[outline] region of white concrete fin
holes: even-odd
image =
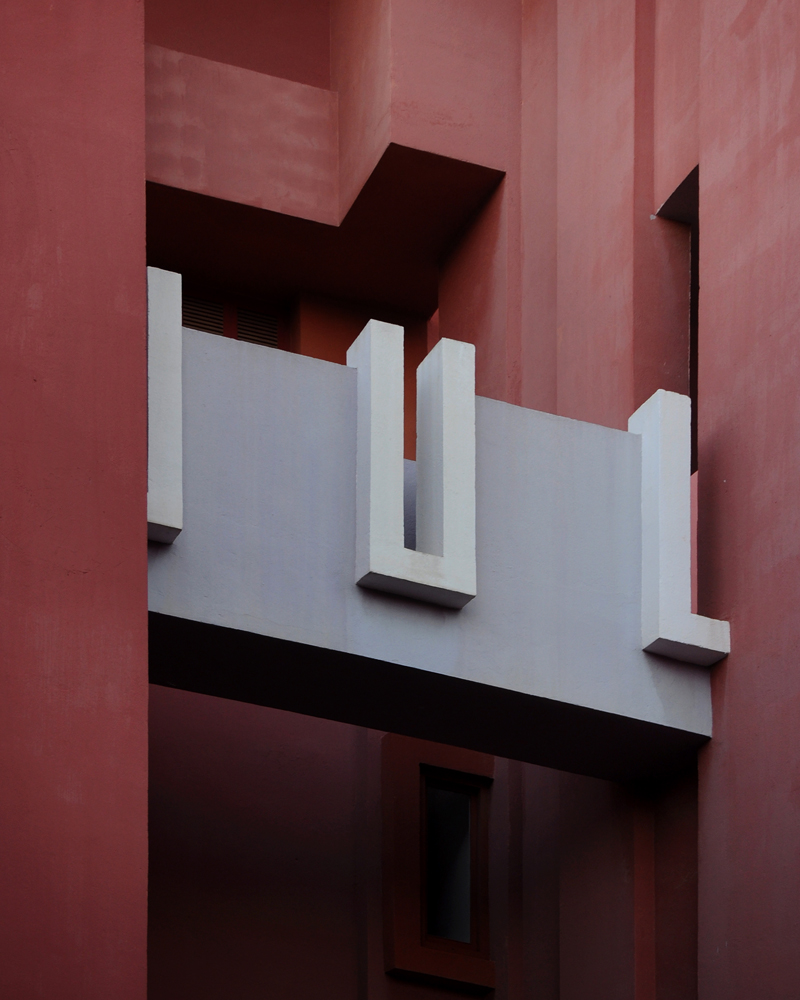
[[[460,609],[476,595],[475,511],[475,346],[447,339],[440,340],[417,370],[417,453],[416,550],[404,548],[403,371],[403,328],[371,319],[347,353],[347,363],[358,370],[357,394],[356,583],[364,587],[381,590]]]
[[[148,297],[148,495],[147,499],[148,539],[164,543],[172,543],[183,528],[182,383],[182,279],[180,274],[148,266],[147,271]]]
[[[691,612],[691,402],[689,397],[659,389],[629,418],[628,431],[642,436],[642,641],[644,650],[699,665],[712,665],[730,652],[730,628],[728,622],[708,618]]]

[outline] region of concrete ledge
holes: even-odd
[[[590,776],[624,782],[666,777],[695,766],[697,749],[707,741],[705,737],[668,727],[362,656],[150,612],[150,681],[156,684],[261,705],[448,744]]]

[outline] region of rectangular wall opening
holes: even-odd
[[[428,779],[425,790],[425,859],[426,931],[428,935],[468,943],[472,940],[471,917],[471,896],[473,857],[471,816],[474,796],[467,789],[450,786]]]
[[[700,286],[699,279],[699,166],[693,169],[658,210],[657,216],[688,226],[690,230],[691,247],[690,252],[690,306],[688,319],[689,329],[689,392],[692,404],[692,462],[691,469],[693,473],[697,470],[698,385],[698,339],[699,297]]]

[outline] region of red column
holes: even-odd
[[[718,0],[703,0],[701,25],[700,138],[699,456],[698,591],[699,613],[731,620],[732,653],[713,672],[714,738],[700,757],[699,979],[701,1000],[792,997],[800,995],[800,775],[798,633],[800,586],[800,463],[798,459],[800,360],[800,190],[797,167],[800,144],[799,88],[796,67],[800,28],[796,3],[786,2],[731,4]]]
[[[7,0],[0,7],[0,216],[3,220],[0,247],[0,369],[3,373],[0,475],[0,803],[0,995],[14,1000],[70,998],[77,1000],[144,1000],[146,988],[146,452],[143,5],[133,0]]]

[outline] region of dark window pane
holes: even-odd
[[[426,857],[427,932],[431,935],[468,943],[471,939],[471,913],[470,908],[471,880],[470,793],[428,785],[426,789],[427,804]]]

